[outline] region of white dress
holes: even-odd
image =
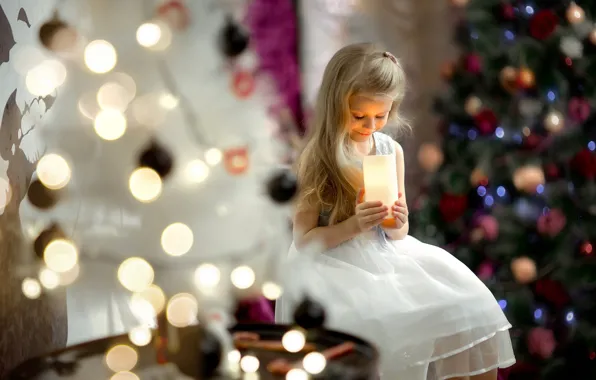
[[[500,367],[506,367],[516,363],[509,334],[511,326],[491,292],[463,263],[441,248],[423,243],[410,236],[398,241],[388,240],[381,228],[376,228],[325,252],[312,255],[299,253],[292,243],[289,254],[290,269],[284,275],[285,292],[276,305],[276,322],[291,323],[294,306],[307,294],[324,305],[327,313],[326,328],[347,332],[366,339],[375,344],[381,352],[381,379],[438,380],[478,374]],[[394,141],[387,135],[374,133],[376,154],[394,154]],[[326,225],[324,220],[318,224]]]

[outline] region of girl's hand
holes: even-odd
[[[392,215],[395,220],[395,225],[391,227],[399,229],[403,227],[408,221],[408,211],[406,203],[401,200],[402,196],[400,192],[399,198],[392,207]]]
[[[383,205],[381,201],[363,202],[364,192],[362,189],[358,195],[354,218],[355,224],[358,232],[365,232],[382,223],[385,218],[389,215],[389,211],[387,207]]]

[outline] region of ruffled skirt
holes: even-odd
[[[493,295],[483,283],[462,263],[447,252],[437,247],[425,244],[410,236],[400,241],[388,241],[377,230],[349,241],[331,250],[314,255],[299,254],[293,245],[289,253],[289,267],[285,275],[284,294],[276,304],[276,322],[291,323],[293,307],[307,294],[322,303],[327,311],[327,328],[347,332],[369,340],[377,346],[381,353],[381,371],[383,379],[436,380],[479,374],[493,369],[513,365],[515,359],[509,334],[510,325]]]

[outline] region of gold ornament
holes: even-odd
[[[592,44],[596,45],[596,26],[590,33],[588,38]]]
[[[467,6],[469,2],[469,0],[451,0],[449,1],[452,6],[460,8],[463,8]]]
[[[420,146],[418,153],[418,160],[421,167],[426,171],[431,173],[434,172],[442,165],[444,158],[443,152],[441,150],[436,144],[432,143],[425,143]]]
[[[68,25],[60,19],[56,13],[53,18],[44,23],[39,30],[39,35],[40,43],[48,50],[59,53],[71,51],[76,45],[78,41],[78,34],[76,30]]]
[[[585,19],[585,11],[574,2],[572,2],[566,12],[566,17],[570,24],[577,24],[582,23]]]
[[[515,259],[511,263],[511,270],[516,281],[521,284],[527,284],[535,280],[537,275],[536,265],[534,261],[527,257],[520,257]]]
[[[518,86],[524,89],[528,89],[534,87],[535,83],[535,78],[534,74],[530,69],[526,68],[521,68],[518,73],[517,82]]]
[[[513,182],[516,188],[521,191],[531,194],[536,193],[537,187],[540,185],[544,185],[545,181],[545,176],[544,172],[541,167],[529,165],[518,168],[513,174]]]
[[[514,67],[508,66],[503,68],[501,72],[499,77],[501,85],[505,90],[511,93],[515,92],[517,89],[517,83],[518,71]]]
[[[556,133],[562,130],[565,124],[564,121],[564,116],[559,112],[554,110],[549,112],[546,116],[544,121],[544,125],[547,130],[552,133]]]
[[[470,182],[472,186],[476,187],[483,184],[487,184],[488,182],[488,177],[484,171],[480,168],[475,168],[472,172],[470,176]]]
[[[482,106],[482,102],[481,99],[477,97],[472,95],[472,96],[468,97],[465,103],[465,111],[471,116],[475,116],[480,110]]]

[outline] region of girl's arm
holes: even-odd
[[[406,205],[405,178],[405,174],[404,153],[401,145],[394,141],[395,147],[396,157],[396,161],[398,184],[398,188],[403,196],[399,199]],[[399,228],[383,228],[388,238],[392,240],[401,240],[405,238],[408,234],[409,230],[409,223],[407,220],[404,225]]]
[[[337,224],[329,226],[318,227],[319,209],[310,209],[302,211],[297,211],[294,217],[293,233],[294,243],[298,249],[306,247],[310,244],[322,244],[324,250],[331,249],[356,236],[359,232],[359,226],[353,217]]]

